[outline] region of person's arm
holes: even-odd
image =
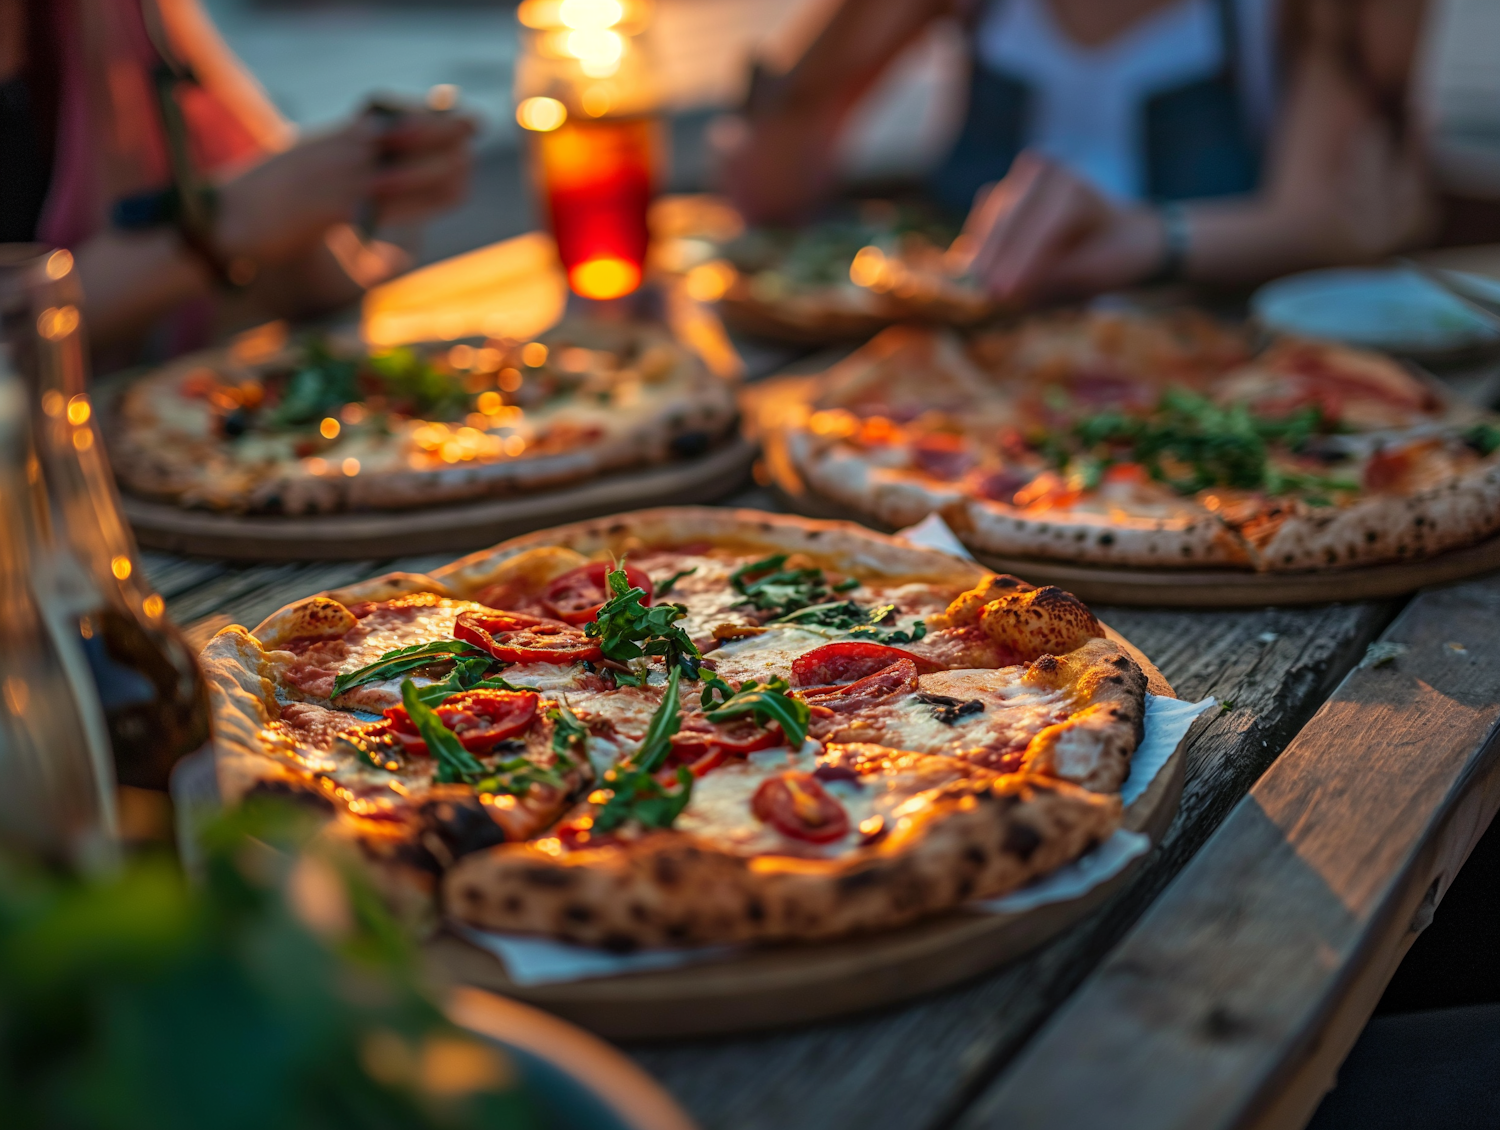
[[[252,264],[256,272],[252,285],[228,301],[241,318],[297,316],[343,304],[402,264],[381,245],[361,246],[345,225],[364,201],[374,201],[381,222],[399,223],[417,219],[454,204],[467,190],[473,123],[463,117],[423,113],[409,115],[384,132],[366,118],[272,156],[221,183],[212,245],[219,260]],[[132,340],[153,321],[187,299],[219,290],[210,264],[188,247],[175,227],[138,233],[107,230],[73,248],[88,305],[91,338],[102,347]]]
[[[756,222],[797,219],[826,193],[834,173],[834,142],[843,119],[895,55],[933,19],[960,6],[953,0],[843,0],[832,18],[792,69],[781,76],[757,75],[746,112],[748,130],[742,140],[726,158],[722,174],[725,189],[746,216]]]
[[[1421,240],[1431,227],[1435,208],[1418,139],[1390,110],[1402,104],[1423,7],[1421,0],[1365,0],[1351,26],[1318,20],[1335,12],[1335,4],[1312,0],[1309,32],[1296,62],[1272,143],[1263,188],[1251,197],[1190,202],[1166,214],[1152,207],[1110,203],[1077,177],[1043,158],[1027,155],[975,206],[966,231],[972,270],[1000,299],[1017,302],[1092,293],[1148,280],[1178,252],[1180,274],[1192,280],[1215,283],[1251,282],[1307,267],[1375,261]],[[1365,62],[1357,74],[1351,69],[1350,55]]]

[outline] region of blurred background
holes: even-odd
[[[511,0],[203,0],[221,32],[284,115],[304,129],[333,124],[358,109],[366,92],[383,91],[419,97],[437,83],[459,85],[464,106],[482,119],[474,189],[464,206],[430,222],[418,243],[419,261],[428,262],[542,226],[524,181],[512,91],[520,30]],[[833,0],[657,0],[653,47],[673,132],[668,191],[696,191],[708,188],[710,141],[716,122],[745,98],[752,59],[778,70],[789,66],[835,7]],[[1494,49],[1500,42],[1500,5],[1491,0],[1435,0],[1416,99],[1432,129],[1435,163],[1448,194],[1461,200],[1500,199],[1500,71]],[[854,114],[842,140],[842,166],[855,182],[923,171],[945,153],[958,127],[968,64],[960,31],[940,24],[911,45]]]

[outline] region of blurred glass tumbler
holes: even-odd
[[[59,862],[92,863],[110,856],[117,831],[112,760],[106,724],[76,632],[72,631],[54,582],[56,571],[43,537],[35,487],[37,468],[31,445],[26,393],[9,366],[8,351],[0,344],[0,781],[0,844]]]
[[[536,190],[547,215],[571,289],[581,297],[604,300],[625,296],[641,285],[649,242],[647,214],[663,158],[664,136],[656,113],[656,93],[648,63],[650,6],[642,0],[524,0],[517,12],[524,29],[524,50],[516,74],[517,121],[527,132]]]
[[[122,514],[87,384],[80,290],[69,252],[26,245],[0,245],[0,330],[30,407],[31,480],[39,538],[49,558],[47,581],[57,613],[84,654],[105,719],[118,783],[125,786],[164,790],[175,762],[206,745],[210,735],[206,684],[186,643],[165,615],[164,599],[150,588],[140,567],[133,536]]]

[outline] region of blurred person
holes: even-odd
[[[940,201],[969,215],[954,255],[1000,299],[1021,302],[1082,295],[1172,276],[1210,283],[1244,283],[1311,266],[1372,261],[1425,240],[1436,226],[1435,198],[1407,102],[1425,11],[1425,0],[844,0],[797,64],[781,76],[756,75],[747,104],[747,131],[725,161],[726,188],[753,221],[803,219],[834,186],[835,139],[850,110],[898,52],[936,18],[956,15],[970,28],[973,60],[965,118],[953,149],[927,186]]]
[[[199,346],[217,331],[273,317],[305,315],[343,304],[407,264],[399,248],[362,237],[353,226],[417,221],[458,202],[467,190],[473,122],[460,116],[427,110],[362,114],[340,127],[299,139],[227,48],[195,0],[0,0],[0,241],[36,241],[71,249],[78,264],[93,343],[119,361],[148,345],[158,355]]]

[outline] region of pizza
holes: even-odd
[[[896,321],[914,320],[956,325],[972,325],[993,314],[993,302],[964,272],[962,260],[949,252],[957,233],[919,210],[885,201],[865,201],[853,215],[794,229],[752,228],[720,246],[721,262],[729,266],[719,304],[727,320],[741,329],[764,336],[811,342],[863,338]]]
[[[189,507],[258,513],[308,514],[348,510],[394,509],[551,487],[621,468],[701,454],[730,430],[736,419],[732,393],[695,355],[654,325],[566,323],[532,342],[484,341],[372,350],[316,334],[286,344],[257,333],[229,350],[183,359],[130,384],[118,400],[107,436],[116,475],[127,491]]]
[[[1500,418],[1448,398],[1440,388],[1383,356],[1320,342],[1283,338],[1254,353],[1245,337],[1196,314],[1152,316],[1097,312],[1053,315],[962,340],[950,332],[893,327],[818,378],[785,382],[758,395],[772,461],[792,483],[880,523],[900,528],[937,511],[974,551],[1004,556],[1140,567],[1217,567],[1274,571],[1326,570],[1424,557],[1481,540],[1500,528]]]
[[[213,694],[219,788],[230,804],[267,791],[306,798],[330,812],[329,833],[354,843],[392,899],[419,916],[434,905],[455,922],[624,950],[645,946],[822,939],[892,927],[1017,887],[1076,858],[1121,825],[1120,789],[1142,731],[1148,677],[1137,654],[1075,598],[850,525],[747,511],[676,507],[581,523],[516,539],[427,575],[397,574],[293,603],[254,629],[224,628],[201,656]]]

